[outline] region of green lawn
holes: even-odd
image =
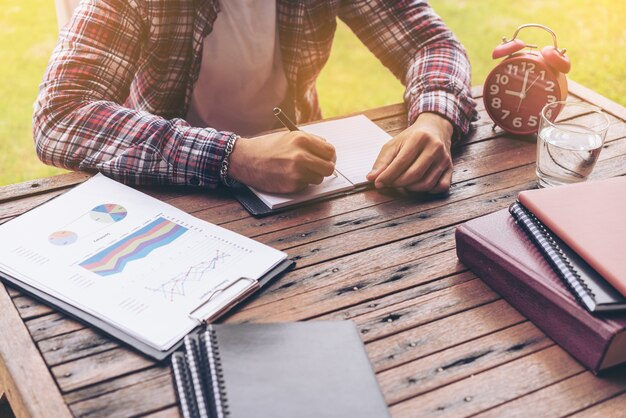
[[[559,47],[567,47],[572,63],[572,70],[569,77],[594,89],[626,106],[626,32],[623,28],[626,17],[626,2],[611,0],[526,0],[522,2],[507,3],[495,0],[434,0],[430,2],[466,46],[473,66],[473,84],[481,84],[494,63],[491,59],[491,52],[503,36],[511,37],[516,27],[529,22],[542,23],[552,28],[559,37]],[[31,129],[32,104],[37,94],[37,87],[55,42],[57,30],[53,0],[0,0],[0,140],[0,185],[53,175],[62,171],[39,163],[33,149]],[[344,25],[339,25],[331,58],[319,81],[320,97],[325,116],[333,116],[400,101],[402,97],[402,86],[360,43]],[[543,45],[551,43],[549,35],[534,29],[526,29],[520,36],[527,42]]]

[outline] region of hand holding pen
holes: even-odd
[[[258,190],[273,193],[291,193],[299,191],[312,184],[319,184],[323,182],[324,178],[334,173],[336,156],[334,147],[322,138],[297,129],[295,125],[291,123],[295,130],[277,132],[253,138],[239,138],[230,156],[229,177]]]
[[[296,125],[289,118],[279,107],[274,107],[273,109],[273,113],[282,124],[290,131],[300,131]],[[333,174],[336,178],[338,175],[335,169],[332,174]]]

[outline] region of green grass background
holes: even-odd
[[[511,37],[516,27],[525,23],[542,23],[553,29],[559,37],[559,47],[566,47],[572,62],[572,70],[569,77],[626,106],[626,3],[622,0],[526,0],[515,2],[506,2],[495,0],[432,0],[431,4],[454,31],[467,49],[473,66],[473,84],[481,84],[494,63],[490,58],[492,49],[499,43],[502,36]],[[53,175],[63,171],[40,163],[34,152],[31,129],[32,104],[37,94],[37,89],[57,36],[56,17],[53,0],[0,0],[0,185]],[[325,116],[334,116],[401,101],[403,89],[401,85],[372,55],[344,25],[340,23],[336,36],[331,57],[319,80],[320,99]],[[520,37],[527,42],[544,45],[552,43],[549,35],[535,29],[525,29]]]

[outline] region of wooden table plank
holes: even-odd
[[[528,321],[520,324],[426,357],[411,362],[379,374],[379,381],[384,390],[385,398],[389,405],[393,405],[482,372],[543,349],[555,344]]]
[[[621,394],[621,395],[611,398],[604,402],[572,415],[573,418],[604,418],[616,416],[626,410],[626,394]]]
[[[454,417],[471,415],[502,404],[531,392],[541,389],[566,378],[580,373],[584,368],[558,347],[553,346],[543,350],[448,385],[415,398],[394,405],[389,409],[394,417],[413,417],[417,416],[440,417]]]
[[[471,341],[519,324],[525,321],[524,317],[503,300],[499,300],[483,305],[397,333],[384,339],[371,342],[365,347],[376,371],[380,373],[395,367],[403,369],[405,364],[424,357]]]
[[[148,359],[140,354],[130,351],[125,348],[115,348],[110,350],[95,354],[59,365],[51,368],[52,373],[62,392],[69,392],[98,382],[149,368],[155,364],[152,360]]]
[[[376,310],[350,319],[356,323],[365,341],[374,341],[420,325],[482,305],[497,300],[499,296],[486,286],[482,281],[477,279],[417,298],[413,301],[399,303],[380,310]],[[329,315],[327,319],[339,319],[342,315]]]
[[[76,321],[71,319],[60,313],[54,313],[27,321],[26,324],[32,337],[35,342],[69,333],[84,328],[84,325]]]
[[[0,223],[19,215],[25,212],[50,200],[66,191],[65,189],[59,189],[39,194],[37,194],[18,200],[10,200],[0,203]]]
[[[380,253],[374,250],[367,252],[374,260],[370,263],[363,263],[363,273],[353,274],[362,258],[354,255],[344,264],[340,262],[327,266],[321,265],[316,268],[298,271],[301,283],[290,285],[294,282],[275,283],[276,292],[284,295],[269,303],[260,305],[254,309],[246,307],[227,318],[231,321],[244,322],[263,320],[268,321],[284,318],[290,320],[303,319],[311,316],[312,309],[316,315],[325,314],[357,304],[362,301],[372,300],[433,281],[437,278],[461,272],[464,268],[458,264],[452,247],[454,230],[450,228],[440,233],[432,234],[428,237],[423,238],[424,246],[433,241],[440,241],[443,245],[447,244],[448,248],[440,248],[446,252],[437,252],[431,255],[426,252],[422,258],[411,257],[413,242],[403,241],[397,245],[403,252],[394,256],[390,254],[388,266],[381,261],[379,267],[375,262]],[[277,304],[283,306],[284,310],[276,311]]]
[[[28,181],[16,184],[4,186],[0,188],[0,203],[7,201],[13,200],[17,197],[23,198],[34,195],[59,190],[64,190],[71,186],[79,184],[89,179],[92,175],[82,172],[71,172],[46,178]]]
[[[101,334],[90,328],[85,328],[57,336],[42,340],[38,344],[39,349],[49,367],[55,366],[60,364],[78,359],[119,347],[119,345],[108,337]]]
[[[27,296],[21,296],[13,298],[13,302],[19,314],[23,321],[35,318],[53,313],[55,310],[48,306],[39,302],[34,299]]]
[[[524,410],[528,416],[566,416],[602,402],[626,391],[626,367],[620,367],[604,374],[601,379],[589,372],[584,372],[550,386],[544,389],[519,398],[509,403],[485,412],[478,416],[485,417],[503,418],[516,416],[514,411]],[[610,413],[604,416],[617,416]],[[623,408],[622,413],[626,412]]]
[[[20,291],[14,288],[7,285],[5,285],[5,289],[8,295],[12,298],[17,297],[22,295]]]
[[[569,87],[569,91],[583,100],[600,108],[606,112],[622,120],[626,121],[626,108],[621,105],[578,83],[572,80],[568,80]]]
[[[145,381],[140,384],[126,387],[110,393],[83,401],[71,404],[70,406],[72,413],[78,416],[135,416],[158,411],[171,406],[175,404],[175,397],[173,381],[170,373],[166,373],[158,377]],[[137,402],[138,398],[144,400],[144,402]]]
[[[147,418],[179,418],[180,414],[177,406],[173,407],[172,407],[153,413],[151,413],[145,416]]]
[[[171,373],[169,365],[151,367],[141,371],[129,374],[109,380],[97,383],[81,389],[76,390],[64,395],[65,400],[68,404],[72,404],[94,398],[117,391],[121,389],[140,384],[147,381],[167,375]]]
[[[27,329],[18,314],[10,298],[4,289],[4,285],[0,284],[0,329],[2,333],[0,340],[0,390],[6,397],[12,409],[17,417],[45,418],[52,416],[61,418],[70,416],[69,411],[37,348],[33,345]]]

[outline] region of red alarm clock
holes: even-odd
[[[503,38],[502,43],[495,48],[492,54],[493,60],[507,56],[489,74],[484,84],[483,97],[486,111],[495,123],[506,131],[515,134],[527,134],[536,133],[538,129],[540,112],[545,105],[552,102],[566,100],[568,89],[565,75],[570,69],[570,60],[565,54],[566,50],[558,48],[556,34],[548,27],[538,24],[526,24],[518,27],[510,41]],[[533,50],[538,46],[525,43],[516,37],[522,29],[529,27],[541,28],[552,35],[554,46],[544,46],[540,51]]]

